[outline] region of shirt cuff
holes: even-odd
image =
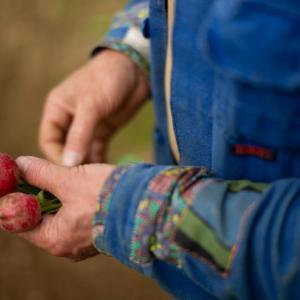
[[[128,56],[141,70],[143,70],[146,75],[149,76],[149,62],[147,59],[131,46],[127,44],[120,42],[114,41],[116,42],[107,41],[103,41],[102,43],[93,50],[92,55],[93,56],[97,54],[101,51],[105,49],[111,49],[116,51],[121,52]]]
[[[138,206],[135,220],[131,245],[131,253],[130,257],[133,262],[137,264],[146,264],[157,258],[179,266],[180,264],[180,248],[175,241],[175,234],[178,222],[183,211],[200,188],[204,187],[207,182],[206,180],[211,174],[206,168],[178,167],[172,167],[162,171],[155,177],[150,182]],[[201,185],[198,181],[203,179]]]
[[[99,252],[104,254],[108,254],[105,249],[104,242],[104,236],[105,222],[109,209],[113,191],[115,188],[119,180],[122,176],[127,170],[131,166],[127,165],[116,168],[106,182],[102,189],[93,222],[93,233],[92,231],[93,243],[94,245]]]
[[[149,5],[148,1],[142,1],[138,3],[132,3],[126,6],[124,10],[117,14],[113,21],[110,29],[104,38],[95,48],[92,52],[92,56],[96,54],[100,51],[107,48],[113,49],[124,53],[143,70],[148,74],[150,58],[149,22]]]

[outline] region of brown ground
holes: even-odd
[[[71,0],[47,0],[0,0],[0,89],[1,93],[0,108],[0,152],[8,152],[15,156],[22,154],[41,155],[38,150],[36,140],[40,114],[45,96],[51,87],[87,59],[87,54],[98,38],[103,34],[109,23],[113,12],[120,7],[124,1],[116,0]],[[51,257],[14,236],[0,233],[0,300],[28,300],[135,299],[169,299],[152,281],[142,277],[122,266],[113,259],[99,256],[88,261],[76,264],[60,259]],[[133,123],[115,139],[112,145],[111,160],[115,160],[126,152],[135,152],[148,159],[150,146],[150,125],[152,121],[151,112],[148,106]]]

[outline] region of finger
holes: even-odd
[[[95,132],[88,155],[86,161],[88,163],[103,163],[107,161],[107,153],[108,143],[110,138],[115,131],[115,128],[112,128],[106,125],[107,122],[105,120],[101,120]]]
[[[64,185],[65,178],[67,178],[66,173],[68,169],[55,165],[45,160],[33,157],[25,156],[18,157],[16,161],[21,173],[21,176],[30,184],[52,193],[59,197],[61,193],[62,188]],[[64,199],[60,199],[61,201]]]
[[[27,232],[21,233],[18,234],[18,235],[36,246],[45,250],[47,250],[51,249],[53,243],[54,237],[52,236],[54,231],[54,227],[52,226],[55,226],[54,219],[55,216],[50,215],[46,215],[45,217],[44,215],[42,222],[36,227],[32,230]]]
[[[107,146],[105,141],[99,140],[98,139],[93,141],[88,155],[86,161],[88,163],[105,163],[107,160],[107,155],[106,157],[107,151]]]
[[[41,122],[39,133],[39,144],[42,151],[47,158],[53,162],[60,164],[62,163],[62,155],[65,137],[67,131],[69,126],[70,126],[71,116],[67,111],[55,103],[46,105],[44,111]]]
[[[98,120],[98,116],[96,111],[94,107],[90,106],[86,101],[84,106],[78,108],[68,133],[64,150],[63,157],[63,165],[70,167],[75,166],[82,163],[86,157],[91,145],[91,143]]]

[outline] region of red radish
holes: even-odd
[[[0,198],[0,229],[7,232],[16,233],[24,232],[33,229],[40,222],[42,217],[41,208],[38,200],[36,196],[20,193],[13,193]]]
[[[0,153],[0,197],[1,197],[10,193],[16,191],[16,190],[18,183],[19,175],[19,171],[16,163],[9,155]]]
[[[62,205],[60,201],[55,196],[48,192],[42,190],[29,184],[22,178],[20,178],[20,172],[15,161],[14,161],[9,155],[0,153],[0,230],[6,231],[11,233],[24,232],[33,229],[41,220],[43,214],[54,214],[59,210]]]

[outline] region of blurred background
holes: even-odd
[[[37,146],[37,132],[44,100],[49,90],[71,72],[86,62],[90,51],[107,29],[114,13],[125,4],[125,0],[50,0],[0,0],[0,92],[0,152],[6,152],[14,156],[23,155],[32,155],[41,156]],[[0,232],[0,300],[73,300],[86,299],[90,300],[103,299],[169,299],[155,283],[124,267],[113,259],[101,256],[76,264],[57,258],[53,258],[18,238]],[[147,161],[151,160],[151,131],[153,119],[150,103],[148,103],[130,124],[115,137],[111,144],[110,161],[115,162],[128,153],[134,153]]]

